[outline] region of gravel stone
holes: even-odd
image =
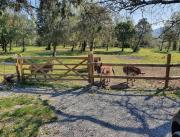
[[[99,90],[95,87],[86,87],[86,88],[75,90],[70,89],[62,91],[60,90],[54,90],[45,88],[43,89],[38,89],[34,88],[28,89],[20,89],[12,91],[13,94],[32,94],[39,95],[43,99],[49,100],[50,106],[56,111],[58,118],[56,122],[43,125],[40,129],[38,137],[104,137],[171,137],[171,121],[173,114],[177,112],[180,108],[180,104],[179,100],[175,100],[169,97],[157,96],[152,96],[144,95],[131,91],[107,91]],[[3,94],[7,94],[7,92],[0,93],[0,98]]]

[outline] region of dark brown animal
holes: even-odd
[[[44,81],[46,81],[46,74],[51,71],[53,71],[53,64],[48,64],[44,65],[31,65],[30,64],[29,69],[32,75],[33,73],[37,81],[38,80],[39,82],[39,78],[37,78],[37,74],[42,74],[44,78]]]
[[[180,109],[174,116],[172,120],[171,130],[172,132],[172,137],[180,137]]]
[[[138,68],[132,65],[128,65],[123,67],[123,72],[128,76],[132,76],[133,77],[141,74],[145,74],[146,73],[142,73],[140,68]],[[135,79],[131,78],[127,78],[127,85],[130,79],[132,82],[132,86],[134,81],[135,83]]]
[[[5,84],[11,84],[15,83],[15,79],[14,81],[15,75],[13,74],[6,74],[5,76],[4,74],[3,80],[4,78],[3,83],[3,84],[7,85]]]
[[[98,74],[101,76],[110,76],[115,75],[115,71],[114,71],[113,67],[104,65],[101,63],[97,63],[99,62],[95,60],[94,63],[95,61],[94,68],[94,69],[97,73]],[[103,87],[108,86],[110,82],[110,78],[104,78],[100,77],[100,81]]]
[[[31,70],[31,74],[34,73],[48,73],[49,71],[53,71],[53,64],[47,64],[45,65],[30,65],[29,68],[30,72]]]

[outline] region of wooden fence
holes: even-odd
[[[70,57],[65,56],[59,57],[24,57],[20,56],[16,57],[17,62],[16,65],[16,71],[18,79],[18,81],[22,81],[28,79],[32,80],[31,79],[33,75],[43,75],[42,79],[51,80],[69,80],[67,81],[76,80],[80,80],[87,81],[91,84],[94,84],[94,79],[97,78],[105,78],[120,79],[124,79],[131,78],[135,79],[156,80],[161,80],[165,81],[164,88],[167,88],[169,85],[169,81],[172,80],[180,80],[180,76],[170,76],[170,72],[172,67],[180,67],[180,64],[171,64],[171,54],[168,54],[166,64],[120,64],[106,63],[102,63],[102,65],[115,67],[116,66],[120,66],[122,67],[127,65],[131,65],[139,67],[161,67],[166,69],[164,76],[159,77],[159,76],[155,77],[143,76],[136,76],[132,77],[132,76],[112,75],[114,76],[97,75],[94,70],[95,59],[100,59],[100,57],[94,57],[93,53],[89,53],[87,57],[72,56]],[[46,65],[49,65],[47,64],[52,64],[58,66],[62,66],[66,67],[64,69],[60,68],[53,68],[53,70],[60,71],[66,71],[62,74],[57,74],[59,73],[53,74],[48,74],[46,70],[47,70]],[[81,66],[85,66],[87,68],[87,72],[86,74],[82,74],[77,71],[82,69]],[[67,63],[63,63],[63,60],[66,60],[64,59],[73,61],[74,60],[78,60],[81,62]],[[36,61],[41,59],[46,60],[45,62],[41,63],[34,63],[31,61]],[[29,66],[34,66],[34,68],[33,72],[32,71]],[[26,73],[24,72],[27,70],[32,73]],[[73,76],[69,79],[68,76]],[[72,72],[75,74],[70,74],[70,72]],[[55,76],[57,77],[55,79],[54,75]],[[81,77],[79,78],[76,77]]]
[[[180,67],[180,64],[171,64],[171,54],[169,54],[168,53],[167,58],[166,64],[120,64],[106,63],[102,63],[102,65],[107,66],[113,66],[111,67],[119,66],[123,66],[121,67],[125,66],[130,65],[142,67],[161,67],[166,69],[165,74],[163,77],[158,77],[157,75],[157,77],[141,76],[116,76],[118,75],[114,76],[105,76],[95,75],[94,73],[90,76],[92,79],[97,78],[106,78],[121,79],[125,79],[130,78],[137,79],[154,80],[164,80],[165,82],[164,88],[168,88],[169,84],[169,81],[172,80],[180,80],[180,76],[170,76],[170,71],[172,67]],[[92,82],[91,84],[93,84],[93,79]],[[96,63],[92,63],[90,64],[94,64]],[[92,72],[94,72],[93,69]]]

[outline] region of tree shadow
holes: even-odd
[[[156,136],[163,137],[167,135],[170,131],[170,122],[172,115],[167,110],[171,108],[176,108],[178,103],[174,102],[174,100],[169,99],[175,103],[170,104],[172,105],[166,106],[164,104],[164,100],[166,97],[162,98],[157,104],[149,104],[147,103],[148,107],[147,107],[149,111],[147,113],[147,110],[143,108],[139,107],[138,108],[135,104],[131,102],[131,97],[145,96],[144,97],[144,102],[150,101],[150,99],[153,99],[154,95],[150,96],[152,98],[146,99],[146,97],[150,97],[148,95],[134,94],[132,92],[128,93],[125,89],[124,93],[126,94],[122,94],[119,92],[111,93],[98,91],[97,94],[102,96],[105,95],[109,97],[105,100],[98,100],[101,101],[105,101],[111,105],[119,107],[119,109],[125,109],[127,113],[131,115],[140,126],[136,127],[137,126],[134,127],[129,125],[127,126],[123,126],[112,123],[98,118],[91,115],[87,115],[81,114],[77,115],[68,113],[57,108],[51,105],[48,106],[55,111],[58,116],[63,117],[57,121],[60,123],[70,122],[68,123],[75,122],[80,121],[80,120],[84,121],[88,121],[98,125],[102,127],[110,129],[110,130],[127,132],[142,135],[146,135],[150,137]],[[53,97],[61,96],[66,95],[72,95],[75,97],[79,96],[86,93],[91,93],[91,87],[89,84],[88,86],[78,89],[71,89],[65,90],[61,92],[55,87],[51,87],[53,92],[47,92],[45,88],[45,90],[35,91],[30,92],[30,93],[35,94],[47,94],[52,96]],[[162,123],[155,127],[151,127],[148,122],[152,120],[156,120]],[[120,100],[113,101],[111,100],[111,96],[121,96]],[[160,90],[154,93],[157,95],[161,93],[162,91]],[[160,110],[164,112],[162,117],[158,110]],[[21,93],[27,93],[27,90],[26,92],[20,91],[18,92]]]
[[[127,52],[117,51],[94,51],[94,54],[98,54],[109,55],[129,55],[133,54],[133,52],[129,52],[125,51]]]
[[[152,128],[150,128],[146,120],[146,116],[145,115],[141,115],[138,111],[142,111],[140,110],[139,110],[134,106],[131,105],[133,104],[129,104],[127,100],[126,104],[123,104],[119,102],[115,102],[121,107],[125,107],[128,112],[133,116],[136,117],[137,121],[141,123],[141,126],[139,127],[129,127],[118,125],[98,119],[92,116],[88,115],[74,115],[66,113],[60,110],[57,110],[55,107],[51,106],[50,106],[57,114],[59,116],[63,117],[63,119],[58,121],[60,123],[64,123],[68,122],[70,123],[80,121],[88,121],[98,125],[102,127],[110,129],[110,130],[127,132],[132,133],[143,135],[145,134],[149,136],[150,137],[156,136],[160,136],[164,137],[166,135],[170,132],[170,121],[168,120],[164,123],[156,127]],[[163,132],[159,132],[162,131],[163,129]],[[153,118],[152,116],[151,118]]]
[[[56,55],[59,56],[76,56],[85,54],[87,52],[83,53],[82,54],[79,50],[75,50],[72,52],[71,50],[63,51],[65,50],[60,51],[62,50],[58,51],[57,51]],[[33,53],[37,56],[52,56],[52,51],[46,51],[42,52],[39,52]]]

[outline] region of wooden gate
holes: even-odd
[[[93,54],[90,54],[86,57],[75,56],[71,57],[66,56],[58,57],[23,57],[19,55],[18,54],[17,60],[18,72],[17,72],[20,76],[20,81],[29,80],[34,81],[32,80],[41,81],[47,81],[66,80],[79,80],[88,81],[92,84],[94,82],[93,77],[93,71],[94,73],[93,66],[93,60],[97,58],[98,59],[100,58],[98,57],[93,58]]]

